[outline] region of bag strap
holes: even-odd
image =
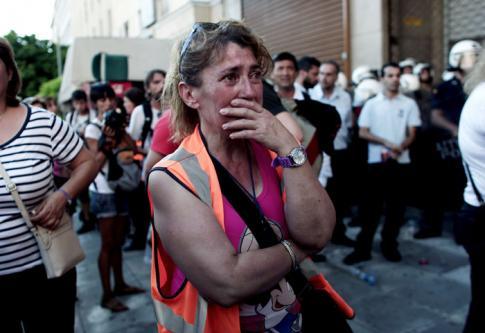
[[[202,140],[214,165],[220,185],[221,191],[252,232],[258,243],[261,248],[271,247],[280,243],[276,235],[266,219],[254,201],[250,199],[244,190],[238,185],[230,174],[218,160],[210,154],[205,138],[199,128],[199,132]],[[292,287],[297,297],[301,297],[304,293],[312,288],[307,279],[300,269],[289,271],[285,277]]]
[[[143,106],[144,116],[144,123],[142,128],[142,132],[140,138],[143,148],[146,139],[148,135],[151,130],[151,126],[153,117],[153,112],[151,106],[150,101],[146,101],[141,105]]]
[[[233,179],[229,173],[216,158],[209,154],[214,164],[221,188],[222,193],[241,217],[251,231],[258,242],[261,248],[265,248],[273,246],[280,243],[275,234],[256,205],[245,192]]]
[[[31,223],[29,214],[20,196],[16,185],[11,179],[5,169],[3,165],[0,160],[0,174],[4,180],[7,191],[11,194],[19,210],[29,229],[35,229],[36,227]]]
[[[485,202],[474,181],[468,164],[465,161],[464,163],[466,172],[470,181],[475,194],[480,205],[483,206],[485,205]]]

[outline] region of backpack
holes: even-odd
[[[122,148],[115,153],[109,156],[108,176],[107,177],[109,187],[115,191],[120,190],[126,192],[130,192],[138,188],[141,180],[141,167],[134,161],[132,156],[125,157],[124,154],[133,155],[133,150],[130,148]]]
[[[152,131],[151,127],[153,116],[153,114],[151,106],[150,101],[146,101],[141,105],[143,105],[143,109],[145,120],[144,124],[143,125],[142,131],[140,139],[141,143],[141,147],[144,147],[145,140]]]

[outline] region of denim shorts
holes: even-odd
[[[90,210],[98,219],[105,218],[111,218],[117,216],[128,216],[128,202],[126,194],[121,192],[108,194],[100,193],[91,191],[89,192],[90,198]]]

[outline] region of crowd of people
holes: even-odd
[[[241,22],[224,21],[217,23],[197,23],[175,51],[169,72],[156,68],[147,74],[143,89],[132,87],[120,99],[107,82],[92,83],[89,91],[77,90],[72,93],[70,113],[59,115],[55,103],[30,98],[19,104],[20,78],[10,46],[3,39],[0,43],[0,160],[15,181],[35,223],[55,228],[65,206],[73,213],[79,200],[80,234],[99,229],[101,244],[98,263],[102,291],[100,305],[114,312],[129,310],[116,296],[145,292],[142,288],[128,285],[123,278],[122,251],[144,250],[146,246],[152,246],[152,290],[159,331],[181,332],[190,325],[195,331],[222,332],[305,331],[305,306],[294,275],[313,261],[326,261],[322,250],[328,242],[353,249],[342,261],[348,266],[372,259],[373,240],[382,214],[385,218],[382,228],[380,248],[386,261],[401,262],[398,239],[408,205],[420,208],[422,213],[415,239],[442,236],[445,213],[454,220],[456,241],[464,246],[470,257],[472,300],[464,332],[478,332],[484,325],[480,315],[485,308],[484,279],[485,216],[482,197],[485,193],[484,110],[485,53],[476,41],[459,41],[450,51],[449,67],[439,83],[430,63],[415,63],[414,59],[385,63],[379,70],[362,65],[353,71],[349,87],[337,61],[306,56],[298,59],[287,50],[271,56],[260,38]],[[14,332],[45,327],[35,310],[39,308],[66,314],[58,324],[63,332],[73,331],[76,274],[74,270],[57,279],[47,279],[36,244],[7,190],[0,188],[0,289],[2,293],[0,312],[9,314],[8,331]],[[52,309],[41,304],[45,291],[60,295],[49,300]],[[361,227],[356,240],[347,236],[348,227]],[[20,295],[36,296],[25,311]],[[247,211],[254,211],[262,230],[254,226]],[[26,290],[17,281],[34,281],[39,283]],[[310,280],[314,288],[323,289],[323,285]]]

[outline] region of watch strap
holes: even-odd
[[[276,156],[278,157],[274,158],[271,164],[272,167],[275,168],[279,166],[281,166],[284,168],[288,168],[294,166],[294,164],[290,158],[291,157],[285,156]]]

